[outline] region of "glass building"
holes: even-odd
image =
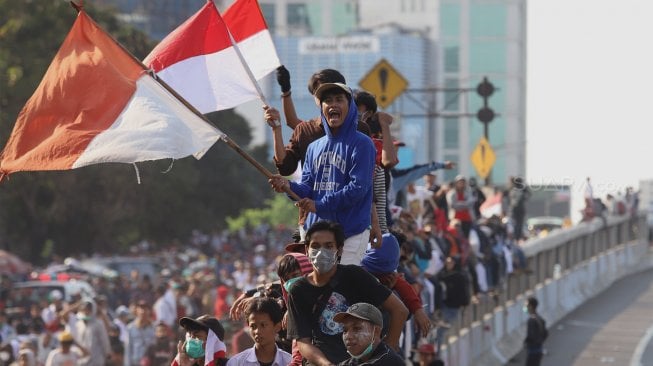
[[[458,169],[446,172],[445,179],[451,179],[456,174],[477,175],[469,159],[473,150],[483,134],[483,125],[474,116],[484,102],[474,89],[486,76],[498,89],[489,99],[489,105],[498,115],[489,125],[489,142],[498,157],[490,176],[492,184],[505,184],[510,175],[525,175],[526,165],[526,135],[525,131],[526,99],[526,0],[359,0],[360,23],[364,28],[392,22],[426,29],[435,46],[435,71],[432,87],[439,91],[432,93],[435,98],[435,127],[429,130],[430,139],[434,145],[431,156],[437,160],[450,160],[458,162]]]
[[[408,82],[410,88],[422,89],[432,84],[431,79],[435,69],[432,59],[433,43],[424,29],[417,29],[391,22],[370,28],[360,27],[359,2],[350,0],[258,0],[273,34],[279,58],[291,72],[294,100],[299,118],[308,119],[318,116],[319,110],[307,89],[308,80],[313,73],[323,68],[332,68],[342,72],[350,86],[357,88],[360,81],[382,59],[388,61]],[[407,143],[408,147],[400,150],[400,167],[429,161],[429,142],[422,107],[427,101],[425,95],[416,95],[412,98],[398,98],[386,111],[398,116],[392,126],[393,135]],[[273,79],[265,93],[273,96],[272,101],[279,100],[279,90]],[[286,140],[292,131],[286,128],[283,133]]]

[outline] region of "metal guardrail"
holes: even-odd
[[[482,320],[485,314],[492,313],[498,307],[513,301],[520,295],[534,289],[536,285],[554,277],[556,271],[564,272],[575,267],[579,264],[620,245],[635,240],[647,240],[648,230],[646,214],[641,213],[635,216],[621,217],[596,218],[590,222],[583,223],[571,228],[551,232],[547,237],[534,239],[527,242],[522,247],[527,258],[528,267],[533,272],[512,275],[507,277],[500,292],[492,297],[487,296],[480,298],[478,303],[471,304],[462,310],[457,324],[452,324],[448,336],[457,335],[461,329],[470,327],[473,322]]]

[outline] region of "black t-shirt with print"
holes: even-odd
[[[332,319],[337,312],[345,312],[350,305],[361,302],[369,303],[378,307],[390,296],[391,292],[373,276],[357,265],[338,265],[337,270],[329,284],[319,287],[312,285],[306,276],[296,282],[291,286],[288,298],[288,338],[292,339],[311,338],[314,345],[319,348],[330,361],[335,364],[349,358],[342,340],[343,326]]]

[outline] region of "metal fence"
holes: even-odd
[[[579,264],[620,245],[636,240],[646,240],[648,236],[648,229],[645,213],[634,216],[621,217],[596,218],[592,222],[582,223],[575,227],[553,232],[547,237],[530,240],[522,247],[526,255],[528,267],[533,272],[516,274],[508,276],[500,287],[500,291],[493,296],[480,297],[478,303],[473,303],[461,310],[457,324],[453,324],[448,336],[457,335],[461,329],[468,328],[473,322],[482,320],[485,315],[493,312],[498,307],[516,299],[520,295],[535,288],[537,284],[543,283],[548,279],[553,278],[556,272],[562,273],[573,268]]]

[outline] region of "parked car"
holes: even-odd
[[[140,276],[147,275],[154,281],[159,277],[161,266],[157,259],[153,257],[117,257],[96,257],[87,259],[82,261],[82,266],[99,265],[114,270],[121,275],[129,276],[132,271],[137,270]]]
[[[71,279],[85,280],[90,281],[91,278],[96,277],[102,277],[107,279],[111,279],[115,278],[120,274],[116,271],[98,263],[80,263],[77,259],[71,258],[66,258],[63,264],[57,264],[49,266],[42,270],[33,272],[30,276],[32,280],[49,281],[47,280],[57,281],[55,280],[67,281]]]
[[[14,283],[12,287],[12,291],[21,291],[30,298],[36,301],[46,299],[46,301],[54,289],[61,292],[65,301],[69,301],[73,295],[78,294],[83,298],[94,298],[96,294],[91,285],[87,282],[74,279],[66,281],[29,281]]]

